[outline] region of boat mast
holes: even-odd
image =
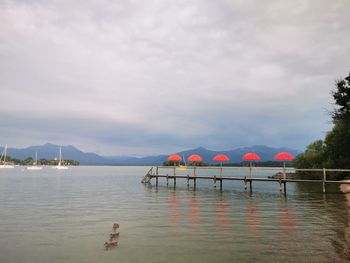
[[[4,154],[4,162],[3,160],[4,164],[6,164],[6,160],[7,150],[7,144],[5,145]]]
[[[59,161],[58,166],[61,166],[61,147],[59,147]]]

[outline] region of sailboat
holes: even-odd
[[[42,168],[42,166],[38,166],[37,157],[37,151],[36,153],[36,157],[35,161],[33,165],[27,167],[28,170],[41,170]]]
[[[58,165],[53,167],[54,169],[58,169],[62,170],[64,169],[68,169],[68,166],[64,166],[62,163],[62,156],[61,147],[59,147],[59,160]]]
[[[3,152],[0,158],[0,169],[5,168],[14,168],[14,164],[12,163],[10,163],[6,162],[7,152],[7,145],[5,145]]]
[[[184,165],[179,165],[177,168],[176,166],[176,170],[181,171],[186,171],[187,169],[186,158],[185,160],[184,155],[183,153],[182,158],[184,162]]]

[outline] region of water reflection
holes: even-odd
[[[293,211],[291,209],[287,208],[281,208],[280,212],[281,212],[279,220],[280,227],[281,226],[284,233],[285,234],[289,236],[294,236],[296,232],[296,227],[298,224],[298,222]]]
[[[194,196],[189,200],[188,207],[188,217],[191,224],[199,224],[200,222],[200,203],[198,199]]]
[[[230,209],[229,205],[224,201],[222,197],[217,201],[215,209],[216,220],[221,230],[227,229],[226,228],[229,226],[230,222],[229,215]]]
[[[249,232],[250,235],[255,238],[260,237],[261,233],[261,229],[260,228],[261,222],[259,213],[258,206],[254,204],[249,204],[247,207],[247,224]]]
[[[180,214],[180,200],[177,196],[175,192],[173,192],[169,200],[170,210],[171,220],[171,224],[173,225],[177,225],[179,220]]]

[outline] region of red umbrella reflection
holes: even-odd
[[[257,237],[260,236],[260,227],[259,229],[260,223],[259,213],[258,209],[256,205],[249,205],[247,208],[247,218],[249,230],[251,234],[253,237]]]
[[[174,225],[176,225],[178,222],[180,214],[179,206],[180,204],[180,200],[176,195],[174,192],[169,201],[171,214],[171,223]]]
[[[250,178],[252,178],[252,161],[257,161],[261,159],[260,156],[255,153],[248,153],[244,155],[243,155],[242,159],[250,162]]]
[[[198,200],[194,197],[189,201],[188,207],[188,211],[189,221],[193,224],[199,224],[200,222],[200,204]]]
[[[295,235],[296,229],[297,224],[298,226],[298,222],[295,218],[294,214],[290,209],[286,208],[282,208],[281,211],[282,212],[281,215],[279,222],[280,224],[283,228],[284,233],[289,236]]]
[[[216,214],[216,220],[220,228],[223,229],[230,224],[229,215],[230,208],[228,204],[222,200],[221,200],[217,202],[215,210]]]

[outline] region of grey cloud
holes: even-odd
[[[79,144],[82,149],[105,151],[109,153],[130,152],[139,154],[178,149],[200,145],[217,148],[250,144],[263,144],[303,148],[307,143],[324,135],[324,131],[330,128],[329,117],[324,111],[330,104],[329,92],[337,78],[345,76],[348,72],[350,25],[347,14],[350,4],[346,1],[295,1],[291,2],[269,1],[164,1],[102,1],[5,1],[0,10],[0,97],[5,98],[0,105],[0,112],[7,125],[1,129],[3,140],[11,141],[15,144],[28,145],[33,142],[55,140],[67,144]],[[27,130],[27,138],[17,142],[11,131],[22,135]]]

